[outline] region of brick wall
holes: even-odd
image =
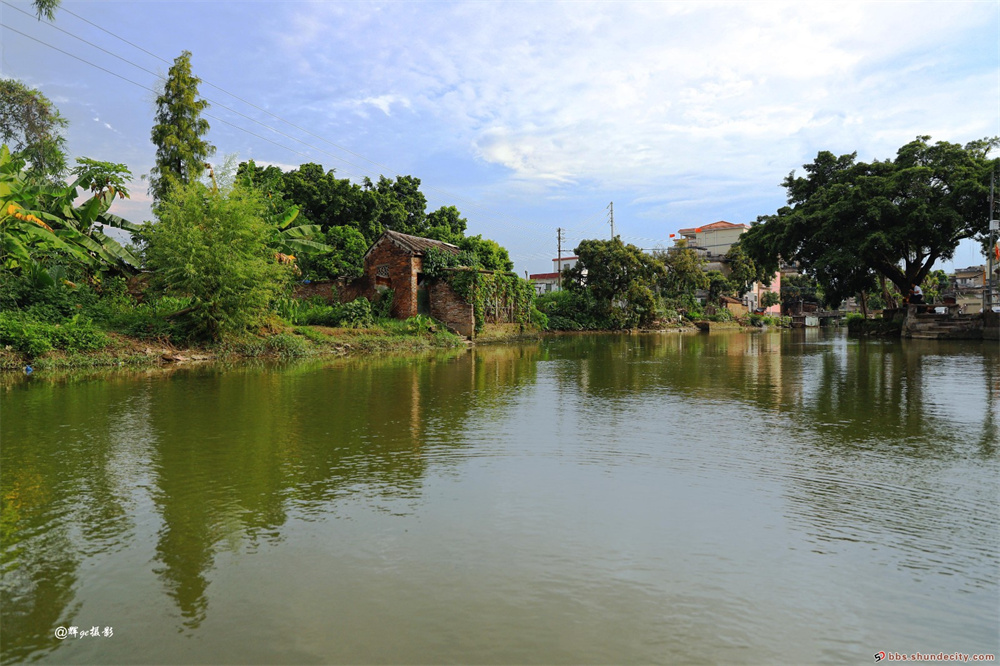
[[[382,283],[394,290],[394,302],[390,313],[394,318],[405,319],[417,315],[417,286],[415,258],[388,240],[383,240],[370,254],[366,263],[364,276],[370,285],[377,286]],[[377,277],[378,266],[388,265],[389,276],[387,281]]]
[[[431,316],[467,338],[472,338],[475,334],[475,322],[473,310],[473,306],[462,299],[447,282],[440,280],[430,280],[428,285],[430,300]]]

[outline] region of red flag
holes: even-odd
[[[695,229],[696,233],[700,233],[702,232],[702,228],[697,228]]]
[[[675,237],[675,234],[669,234],[670,239]]]

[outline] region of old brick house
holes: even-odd
[[[457,255],[460,251],[457,246],[444,242],[386,230],[372,245],[363,257],[363,275],[347,284],[341,284],[339,291],[340,300],[345,303],[361,296],[373,301],[379,291],[393,290],[393,302],[390,313],[395,318],[404,319],[421,314],[432,316],[464,336],[473,337],[475,324],[473,307],[458,296],[445,281],[426,279],[423,269],[423,259],[427,250],[434,248]]]
[[[377,290],[390,289],[394,291],[394,301],[391,313],[394,318],[406,318],[421,314],[431,315],[429,285],[423,273],[423,256],[428,249],[435,248],[453,254],[458,254],[460,250],[457,246],[448,243],[387,230],[376,240],[363,257],[364,274],[354,284],[360,287],[359,294],[370,298]]]

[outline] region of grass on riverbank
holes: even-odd
[[[287,359],[310,357],[381,353],[410,353],[463,346],[464,340],[426,317],[416,321],[381,320],[369,328],[336,328],[320,326],[302,326],[282,327],[257,336],[249,334],[217,343],[182,347],[160,340],[142,340],[111,332],[101,332],[106,343],[97,349],[50,349],[37,355],[5,345],[0,351],[0,370],[22,371],[27,365],[36,370],[79,367],[139,366],[217,360],[231,361],[262,358]]]

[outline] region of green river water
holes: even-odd
[[[2,573],[0,644],[4,663],[130,664],[135,663],[874,663],[874,653],[1000,653],[1000,346],[989,342],[860,341],[826,329],[789,332],[572,336],[421,357],[338,359],[284,365],[0,377]]]

